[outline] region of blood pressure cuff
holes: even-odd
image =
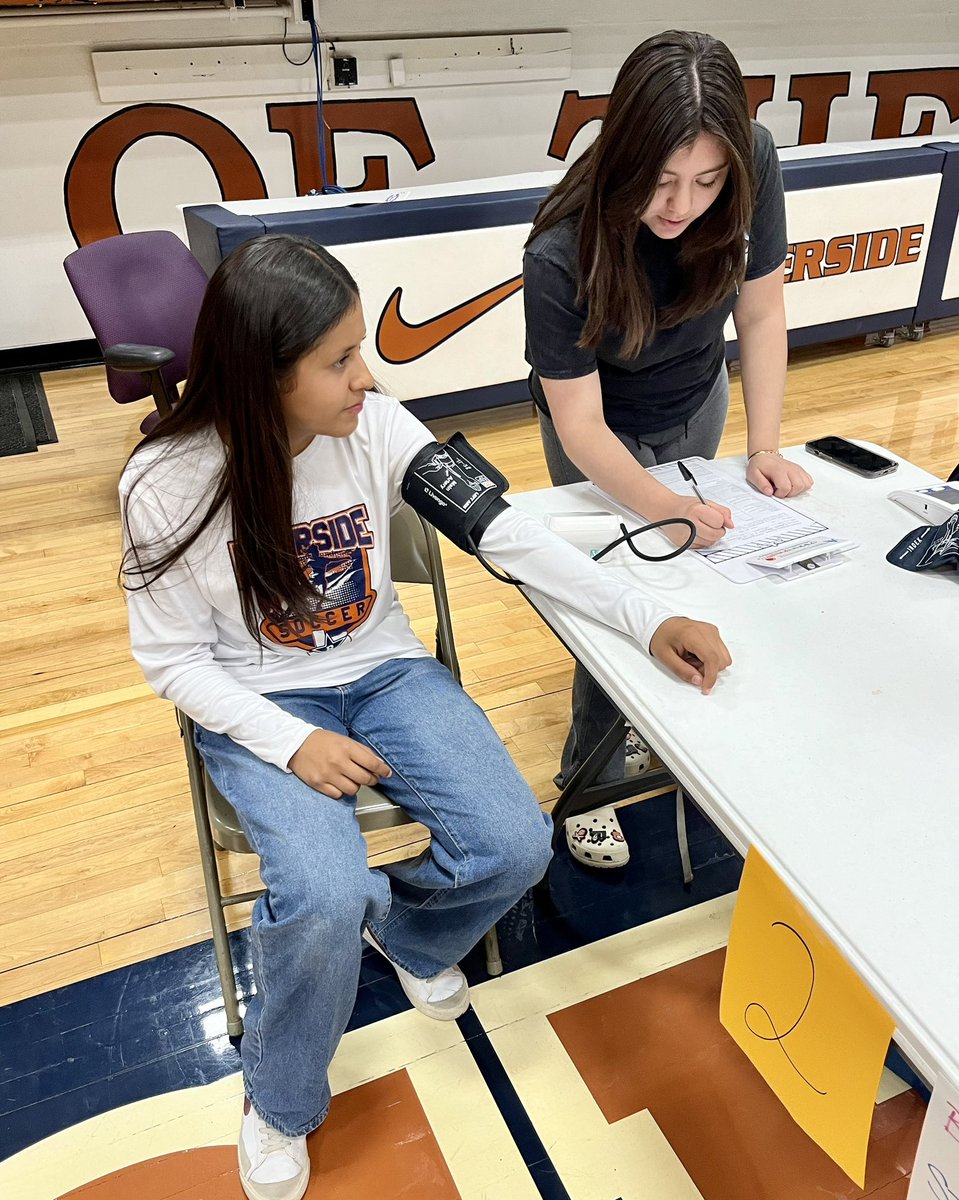
[[[433,442],[421,448],[406,470],[401,489],[404,501],[461,549],[473,554],[493,517],[510,506],[501,497],[509,486],[507,479],[457,432],[444,444]]]
[[[947,520],[938,526],[929,526],[914,530],[901,540],[886,556],[887,560],[894,565],[910,571],[921,571],[946,566],[959,570],[959,511],[949,516]]]

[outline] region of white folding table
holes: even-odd
[[[904,460],[894,474],[868,481],[796,449],[785,452],[814,475],[815,488],[791,502],[860,544],[846,563],[791,582],[731,583],[690,553],[665,564],[647,564],[616,550],[615,567],[679,614],[716,623],[735,660],[708,698],[676,680],[628,638],[528,589],[533,606],[652,746],[699,807],[741,853],[755,844],[894,1017],[900,1048],[927,1082],[942,1068],[959,1079],[959,792],[956,777],[959,725],[959,574],[908,573],[885,562],[885,553],[921,520],[887,499],[888,491],[928,486],[935,478]],[[511,503],[541,518],[553,512],[603,511],[602,501],[587,484],[510,495]],[[743,459],[721,460],[725,469],[742,474]]]

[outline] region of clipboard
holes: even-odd
[[[802,509],[803,496],[798,504],[762,494],[722,464],[695,457],[683,460],[694,469],[699,486],[707,497],[729,507],[737,524],[716,544],[690,552],[732,583],[741,584],[764,578],[794,579],[810,574],[827,565],[837,565],[844,559],[830,556],[829,549],[842,540],[837,532]],[[691,484],[683,479],[676,462],[649,467],[650,473],[679,495],[694,496]],[[770,565],[768,556],[778,553],[787,554],[800,546],[811,551],[798,559],[778,567]],[[623,512],[633,519],[637,516],[591,483],[591,488],[615,511]],[[816,559],[816,566],[807,568],[797,566],[803,559]],[[812,545],[822,548],[818,554],[811,553]],[[796,568],[787,574],[786,567]]]

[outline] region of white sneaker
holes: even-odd
[[[470,1003],[468,982],[462,971],[455,965],[428,979],[420,979],[414,976],[394,962],[366,928],[362,937],[393,965],[404,993],[416,1009],[436,1020],[451,1021],[464,1014]]]
[[[256,1113],[249,1100],[245,1098],[238,1148],[241,1187],[249,1200],[301,1200],[309,1183],[310,1166],[305,1137],[288,1137],[270,1126]]]

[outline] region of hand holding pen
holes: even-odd
[[[676,514],[693,521],[697,529],[697,537],[692,548],[701,548],[713,545],[725,535],[726,530],[734,527],[731,511],[726,507],[705,498],[692,472],[681,459],[677,464],[681,477],[692,486],[696,498],[680,497],[680,507]]]

